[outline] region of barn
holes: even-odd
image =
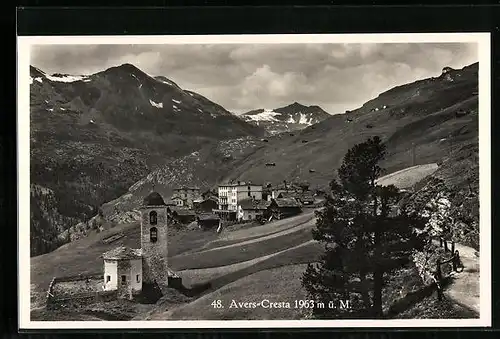
[[[204,230],[215,229],[219,227],[220,223],[220,219],[217,215],[211,214],[202,214],[197,217],[197,223],[199,228]]]
[[[273,218],[277,219],[281,219],[289,217],[300,214],[302,211],[300,202],[293,198],[279,198],[275,199],[272,199],[270,204],[268,207],[268,213],[273,216]]]
[[[172,207],[168,207],[167,211],[168,213],[169,219],[174,223],[187,224],[195,220],[196,218],[195,212],[186,208]]]
[[[194,201],[194,209],[196,213],[212,213],[212,211],[218,207],[218,203],[217,199],[213,197],[212,197],[207,198],[207,199],[199,201]]]

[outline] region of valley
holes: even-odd
[[[169,228],[169,265],[189,288],[209,283],[209,288],[196,296],[186,296],[175,290],[150,306],[120,301],[111,313],[102,305],[71,311],[74,320],[108,320],[117,317],[123,320],[252,319],[304,319],[310,316],[307,310],[298,308],[273,310],[240,308],[229,311],[212,306],[213,300],[222,300],[228,307],[231,300],[245,301],[268,300],[292,302],[308,298],[300,283],[307,265],[318,261],[325,247],[312,239],[311,231],[316,223],[315,213],[337,172],[347,150],[373,136],[379,136],[387,147],[386,159],[382,163],[384,177],[378,179],[380,185],[394,185],[407,192],[405,200],[415,207],[423,205],[444,191],[457,212],[455,241],[469,251],[479,251],[478,67],[476,63],[460,69],[443,71],[441,75],[392,88],[352,111],[331,115],[318,106],[304,106],[298,103],[271,110],[259,109],[238,116],[197,93],[183,89],[164,76],[150,76],[129,63],[87,76],[48,75],[35,67],[31,68],[31,251],[32,320],[62,318],[62,313],[43,309],[44,296],[53,277],[102,273],[102,253],[118,246],[140,247],[140,206],[145,196],[154,191],[171,200],[179,187],[196,187],[200,192],[217,189],[221,183],[244,181],[277,191],[305,183],[317,206],[301,206],[301,213],[279,220],[271,219],[262,225],[253,219],[242,224],[224,224],[220,231],[200,229],[195,221]],[[416,282],[405,293],[412,293],[422,286],[415,264],[390,275],[393,282],[386,287],[385,312],[401,297],[397,290],[404,280]],[[463,318],[472,315],[458,306],[450,308],[448,317]],[[479,279],[478,272],[470,272],[471,286]],[[394,317],[416,312],[417,305]],[[469,256],[470,265],[476,265],[477,260]],[[452,291],[448,293],[452,301],[457,294]]]

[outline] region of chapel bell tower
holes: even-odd
[[[143,282],[147,284],[153,284],[156,282],[162,291],[164,287],[168,287],[168,267],[167,263],[168,253],[168,244],[167,233],[168,229],[167,220],[167,207],[163,199],[160,194],[156,192],[152,192],[143,200],[143,204],[140,208],[141,214],[141,243],[143,267]]]

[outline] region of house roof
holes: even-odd
[[[185,216],[195,215],[194,211],[190,210],[186,208],[172,207],[171,210],[173,214],[174,212],[178,215]]]
[[[243,210],[264,210],[268,208],[269,203],[265,201],[249,199],[245,199],[239,202],[239,204]]]
[[[200,221],[215,220],[220,220],[220,219],[217,215],[211,214],[201,214],[203,215],[199,215],[197,219]]]
[[[161,195],[157,192],[153,192],[144,198],[143,202],[143,206],[165,206],[165,203]]]
[[[280,194],[282,198],[295,198],[299,197],[299,194],[293,191],[283,191],[278,194],[279,196]]]
[[[302,193],[304,194],[300,194],[298,198],[302,201],[314,201],[314,198],[312,194],[310,193]]]
[[[300,207],[300,203],[294,198],[277,198],[279,199],[274,199],[274,201],[278,207]]]
[[[176,205],[174,201],[172,200],[174,199],[167,199],[165,202],[166,205],[169,206],[174,206]]]
[[[138,259],[142,258],[142,250],[140,249],[132,249],[128,247],[124,246],[121,246],[106,252],[102,255],[103,258],[107,260],[125,260]]]
[[[197,187],[193,187],[183,186],[182,187],[178,187],[174,189],[174,191],[185,190],[199,190],[201,189]]]
[[[194,200],[194,202],[201,203],[208,202],[206,201],[211,201],[216,203],[218,202],[218,198],[216,197],[208,197],[205,199],[200,199]]]

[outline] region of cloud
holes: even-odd
[[[296,101],[309,105],[318,105],[333,114],[358,107],[368,100],[395,86],[440,74],[442,67],[461,68],[478,60],[476,44],[455,43],[341,44],[288,44],[157,45],[39,45],[32,48],[32,64],[49,73],[91,74],[124,63],[131,63],[151,75],[163,75],[173,80],[183,88],[198,92],[228,109],[238,113],[258,108],[276,108]]]

